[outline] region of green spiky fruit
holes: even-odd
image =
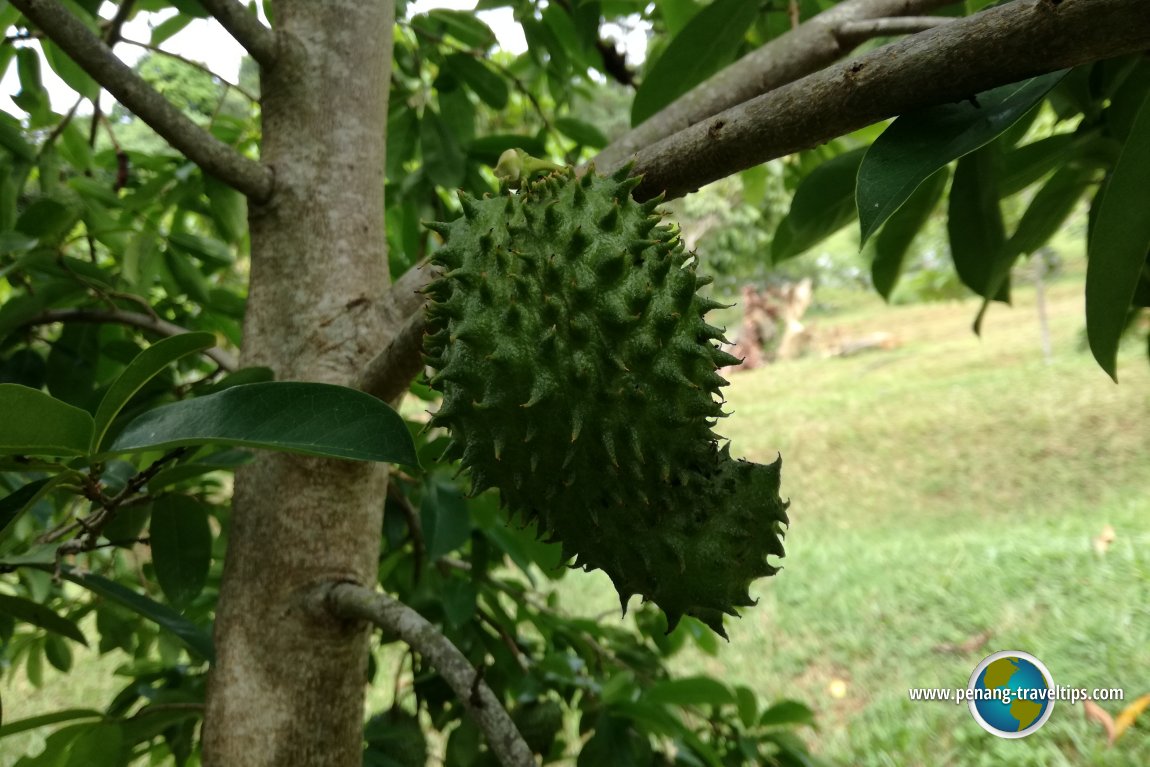
[[[562,542],[564,555],[585,569],[602,569],[611,577],[625,607],[633,593],[654,601],[665,611],[672,629],[683,614],[695,615],[723,635],[722,614],[753,604],[747,589],[753,579],[775,573],[767,555],[782,556],[781,530],[787,519],[779,494],[780,462],[765,466],[732,459],[711,429],[722,413],[719,394],[726,382],[715,370],[736,360],[715,346],[723,331],[704,322],[704,315],[718,304],[696,293],[710,278],[700,277],[672,227],[661,225],[655,202],[639,204],[629,194],[639,181],[623,172],[607,179],[590,172],[579,178],[569,168],[524,184],[520,192],[478,199],[460,193],[464,215],[452,223],[429,225],[446,239],[432,261],[445,271],[428,288],[426,360],[434,372],[430,384],[445,395],[431,425],[449,428],[454,441],[446,456],[460,458],[472,477],[474,493],[495,486],[510,509],[524,521],[538,520],[540,533]]]

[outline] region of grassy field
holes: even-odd
[[[1111,382],[1082,347],[1082,286],[1073,274],[1049,288],[1048,298],[1054,353],[1048,365],[1042,360],[1033,291],[1018,289],[1014,308],[992,308],[981,340],[970,332],[976,301],[888,308],[876,298],[849,298],[850,309],[812,320],[817,333],[837,329],[847,337],[885,330],[901,339],[899,349],[842,359],[801,359],[734,376],[728,397],[733,416],[719,425],[736,454],[764,462],[784,456],[783,495],[793,499],[785,569],[756,588],[760,604],[727,626],[732,641],[715,657],[687,654],[675,660],[682,672],[706,672],[749,684],[766,697],[803,699],[818,712],[819,730],[808,734],[816,752],[832,763],[848,765],[1150,765],[1150,712],[1110,750],[1100,726],[1085,720],[1082,706],[1059,703],[1044,729],[1024,740],[1000,740],[980,730],[964,704],[909,702],[908,687],[963,687],[979,660],[1000,648],[1030,652],[1045,663],[1059,686],[1124,689],[1128,701],[1150,691],[1150,380],[1143,335],[1123,351],[1119,387]],[[610,608],[615,597],[604,576],[565,579],[564,587],[589,614]],[[1107,524],[1115,530],[1114,542],[1100,555],[1091,544]],[[990,634],[983,646],[967,651],[960,645]],[[1102,703],[1115,716],[1122,705]]]
[[[1124,688],[1128,700],[1150,691],[1150,378],[1143,340],[1124,349],[1117,387],[1102,373],[1082,346],[1082,275],[1073,274],[1049,288],[1054,359],[1043,363],[1032,291],[1019,289],[1014,308],[992,308],[981,341],[970,332],[975,301],[889,308],[872,296],[823,294],[817,299],[828,306],[811,319],[815,332],[854,336],[883,330],[899,337],[900,348],[843,359],[807,358],[733,376],[728,398],[734,415],[719,425],[737,454],[763,462],[784,454],[784,494],[793,500],[786,566],[780,575],[755,587],[761,603],[727,626],[732,639],[716,657],[685,653],[674,660],[683,673],[707,672],[751,685],[767,699],[796,698],[817,710],[819,730],[806,732],[816,753],[834,765],[1150,765],[1150,712],[1110,750],[1099,726],[1084,720],[1082,707],[1060,703],[1042,731],[1021,741],[1002,741],[981,731],[963,705],[909,702],[908,687],[962,687],[979,660],[999,648],[1029,651],[1045,663],[1060,686]],[[103,706],[121,679],[109,676],[123,658],[76,656],[84,671],[65,676],[49,671],[45,688],[33,691],[21,677],[4,681],[6,719],[77,705]],[[590,616],[618,611],[616,597],[604,575],[596,573],[561,580],[567,607]],[[7,765],[41,736],[31,734],[0,749],[0,765]],[[1091,541],[1109,524],[1116,536],[1104,555],[1096,552]],[[966,652],[958,645],[988,633],[986,644]],[[1114,715],[1120,704],[1101,704]]]

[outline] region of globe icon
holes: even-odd
[[[1044,665],[1030,654],[1016,651],[1001,651],[983,660],[972,674],[968,688],[971,695],[969,705],[972,714],[982,727],[993,734],[1006,738],[1024,737],[1038,730],[1048,719],[1054,704],[1054,688],[1050,674]]]

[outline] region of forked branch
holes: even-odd
[[[758,48],[696,87],[656,114],[606,147],[593,161],[600,169],[617,168],[636,152],[713,115],[821,69],[846,55],[867,37],[843,36],[843,26],[859,21],[917,14],[952,3],[956,0],[846,0]]]
[[[116,57],[110,48],[90,31],[57,0],[12,0],[12,4],[59,46],[98,83],[172,145],[208,173],[227,183],[256,201],[263,201],[270,197],[273,182],[271,169],[244,156],[197,125]]]
[[[397,636],[428,660],[455,693],[461,703],[486,736],[487,743],[504,767],[533,767],[537,764],[532,753],[499,700],[482,679],[481,675],[445,635],[413,609],[383,593],[350,583],[327,586],[318,596],[329,614],[341,618],[367,621]]]
[[[276,57],[276,34],[263,24],[251,10],[235,0],[199,0],[205,9],[244,47],[261,66],[272,66]]]
[[[711,182],[766,161],[818,145],[884,119],[930,106],[972,98],[979,92],[1052,71],[1150,48],[1150,17],[1144,0],[1016,0],[914,35],[854,59],[837,64],[717,114],[633,154],[635,172],[645,178],[633,194],[639,200],[665,193],[668,199],[679,197]],[[611,163],[599,164],[600,171],[612,171],[629,159],[621,156]]]

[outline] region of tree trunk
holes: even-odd
[[[279,380],[310,380],[349,385],[389,333],[378,308],[388,282],[384,222],[384,160],[393,9],[391,0],[278,0],[273,7],[279,44],[275,66],[262,71],[262,160],[275,170],[272,200],[250,211],[251,274],[243,350],[244,365],[271,366]],[[314,615],[303,607],[304,596],[319,583],[338,581],[375,584],[387,467],[372,464],[264,454],[237,477],[222,588],[215,627],[217,657],[209,688],[204,734],[205,764],[221,767],[263,766],[358,767],[362,762],[362,730],[368,639],[365,628]]]

